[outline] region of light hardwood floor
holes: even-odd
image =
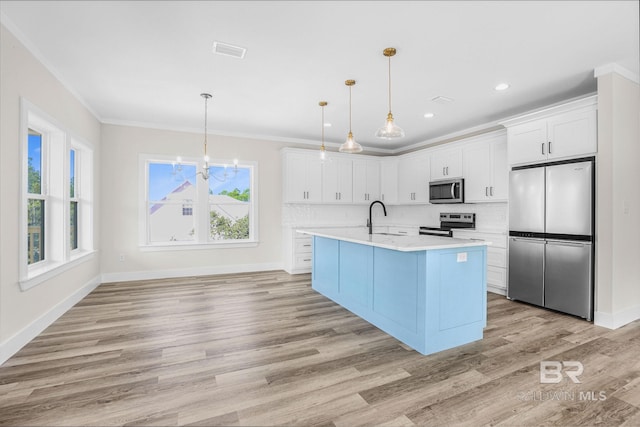
[[[488,323],[483,340],[429,356],[421,355],[310,289],[310,275],[291,276],[283,272],[259,273],[103,284],[69,311],[0,368],[0,425],[167,425],[329,425],[342,426],[375,425],[393,426],[414,425],[640,425],[640,320],[612,332],[575,318],[514,302],[489,293]],[[578,385],[565,378],[558,384],[541,384],[539,364],[543,361],[579,361],[585,366]]]

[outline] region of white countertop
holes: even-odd
[[[423,235],[413,236],[399,235],[390,235],[381,233],[369,235],[367,227],[353,227],[349,228],[326,228],[318,229],[308,228],[296,230],[297,232],[310,235],[345,241],[360,244],[405,252],[467,247],[482,246],[490,245],[490,242],[475,240]]]

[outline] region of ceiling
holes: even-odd
[[[330,145],[343,143],[349,129],[349,90],[344,81],[353,78],[352,129],[356,140],[371,151],[395,153],[436,142],[457,133],[485,129],[505,117],[596,91],[594,68],[614,63],[640,75],[638,1],[515,1],[511,2],[459,1],[121,1],[1,1],[2,21],[102,122],[202,132],[204,124],[204,102],[199,93],[211,92],[208,126],[210,133],[318,144],[321,133],[321,100],[329,102],[325,110],[325,139]],[[404,139],[380,140],[373,135],[384,122],[388,108],[388,59],[381,54],[385,47],[396,47],[397,55],[392,58],[392,109],[396,123],[406,131]],[[211,53],[214,40],[247,48],[244,60]],[[439,95],[455,100],[445,105],[431,100]],[[500,93],[493,88],[503,81],[512,86]],[[434,118],[424,118],[426,112],[435,113]]]

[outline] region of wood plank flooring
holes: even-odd
[[[583,425],[640,426],[640,320],[612,332],[575,318],[510,301],[489,293],[488,323],[483,340],[429,356],[423,356],[310,289],[310,275],[291,276],[283,272],[258,273],[103,284],[0,367],[0,425],[92,426],[257,425],[333,426],[492,425]],[[539,363],[543,361],[580,361],[585,368],[577,385],[565,376],[559,384],[541,384]]]

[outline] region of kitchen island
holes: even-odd
[[[368,234],[367,228],[336,228],[332,229],[304,229],[297,232],[313,235],[312,288],[421,353],[426,355],[482,339],[486,320],[486,242],[482,241],[433,236],[399,236],[382,233]]]

